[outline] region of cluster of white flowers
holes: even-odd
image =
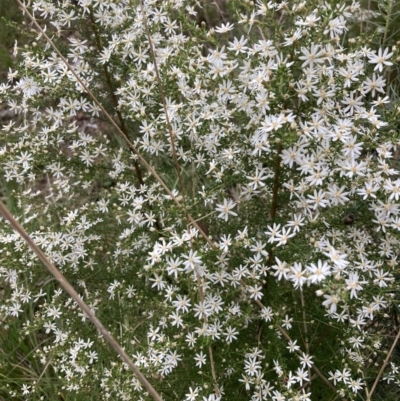
[[[10,191],[10,197],[17,200],[14,212],[43,251],[78,288],[82,296],[165,400],[310,400],[313,394],[339,394],[353,400],[372,383],[365,378],[376,376],[385,347],[381,346],[390,307],[396,300],[395,286],[400,224],[400,178],[394,161],[399,143],[395,131],[398,107],[388,87],[397,49],[380,48],[353,34],[354,24],[362,10],[358,1],[330,2],[275,1],[230,2],[229,20],[213,27],[198,23],[209,10],[192,0],[146,0],[135,6],[128,0],[95,0],[61,1],[37,0],[28,3],[70,65],[66,65],[40,32],[33,46],[19,51],[19,64],[9,71],[7,83],[0,85],[0,99],[16,117],[1,127],[0,165],[7,184],[17,183],[19,191]],[[35,312],[23,326],[24,333],[44,332],[48,343],[35,353],[43,367],[50,363],[68,391],[84,394],[92,386],[102,390],[97,399],[144,400],[150,397],[118,358],[111,356],[85,315],[50,282],[21,239],[4,224],[0,232],[0,274],[11,290],[0,312],[5,329],[33,303]],[[40,384],[23,386],[11,394],[40,394]],[[399,382],[398,367],[395,362],[385,380]]]

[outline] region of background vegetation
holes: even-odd
[[[43,329],[44,320],[37,323],[37,327],[27,327],[26,322],[35,320],[39,310],[59,297],[59,305],[76,314],[72,305],[58,293],[58,286],[47,273],[39,274],[42,268],[39,263],[32,263],[34,282],[27,273],[26,284],[33,292],[46,294],[39,303],[31,301],[24,305],[18,317],[5,321],[0,327],[0,390],[5,400],[14,392],[13,400],[26,399],[21,393],[21,386],[27,382],[39,389],[30,399],[94,400],[104,393],[104,382],[76,383],[79,393],[67,388],[64,378],[69,372],[60,372],[51,359],[44,358],[43,348],[51,345],[54,336]],[[97,316],[121,341],[129,337],[133,341],[124,343],[126,350],[133,354],[141,350],[148,337],[147,321],[163,320],[165,312],[159,306],[166,300],[154,291],[151,297],[147,296],[151,288],[148,277],[142,276],[141,266],[136,268],[129,258],[119,258],[117,267],[110,265],[111,256],[121,230],[116,228],[122,218],[115,209],[112,213],[104,213],[101,227],[95,233],[102,246],[88,244],[88,251],[92,252],[94,264],[104,263],[101,275],[89,270],[73,269],[67,272],[72,283],[84,294],[86,282],[106,293],[114,280],[126,286],[133,281],[136,291],[135,302],[131,303],[129,296],[120,294],[104,303],[94,290],[87,299],[93,305],[102,304]],[[342,347],[343,326],[326,323],[325,310],[315,301],[315,290],[294,291],[292,285],[270,279],[264,284],[268,287],[269,305],[279,305],[282,298],[292,307],[290,311],[281,310],[280,321],[288,314],[295,317],[292,338],[301,338],[304,334],[303,304],[307,304],[308,345],[313,351],[314,359],[322,363],[322,369],[332,370],[341,363],[342,355],[336,351]],[[77,185],[73,196],[60,198],[46,206],[46,210],[30,227],[31,231],[43,231],[50,220],[54,229],[65,229],[62,218],[49,219],[45,213],[54,216],[65,216],[68,210],[77,209],[86,203],[93,206],[104,198],[114,203],[120,194],[114,191],[119,184],[117,180],[107,175],[112,160],[106,159],[86,168],[68,157],[68,150],[63,149],[64,154],[59,158],[84,181],[91,181],[85,190]],[[230,364],[238,364],[241,349],[251,349],[263,343],[268,359],[264,364],[272,369],[276,358],[288,361],[285,371],[294,370],[299,363],[294,362],[286,346],[268,331],[268,324],[263,323],[249,312],[251,319],[248,330],[241,332],[233,347],[219,344],[213,345],[217,365],[229,369]],[[349,30],[348,37],[371,37],[370,45],[393,48],[400,39],[399,21],[400,1],[378,2],[366,1],[362,4],[368,15],[355,21]],[[28,22],[15,2],[0,0],[0,9],[5,11],[0,27],[0,78],[6,83],[8,70],[19,60],[12,56],[15,39],[19,48],[34,48],[37,38],[27,29]],[[205,30],[231,21],[232,15],[249,7],[249,2],[220,2],[204,1],[202,9],[196,17],[185,27],[189,35],[199,35],[197,40],[207,42]],[[125,126],[119,118],[113,95],[119,83],[93,56],[91,68],[96,71],[100,83],[94,90],[105,108],[117,121],[133,143],[139,139],[140,121],[126,119]],[[188,389],[178,386],[183,382],[190,384],[193,377],[198,375],[198,369],[187,363],[182,363],[166,383],[156,371],[151,374],[159,390],[169,399],[183,399]],[[377,317],[369,327],[370,333],[384,339],[383,349],[390,347],[398,329],[398,288],[393,286],[393,302],[384,315]],[[102,115],[94,124],[83,115],[77,115],[78,124],[96,125],[88,131],[101,142],[129,150]],[[18,194],[28,189],[23,184],[1,178],[1,194],[9,208],[22,217],[30,214]],[[46,167],[58,155],[49,153],[35,162],[36,180],[33,187],[47,197],[52,197]],[[60,330],[71,332],[72,341],[78,341],[81,336],[96,338],[95,328],[63,316],[59,320]],[[194,183],[195,167],[182,170],[183,185],[187,193],[197,194],[209,178],[205,175]],[[250,227],[259,227],[260,212],[271,199],[259,199],[249,204],[248,209],[242,211]],[[388,85],[387,95],[397,105],[399,89],[399,73],[397,60],[392,60],[394,65],[390,72],[385,72]],[[343,230],[343,218],[354,209],[338,209],[329,210],[325,215],[334,229]],[[336,394],[327,393],[327,386],[319,376],[313,379],[313,400],[335,399]],[[238,389],[239,374],[232,373],[233,377],[223,382],[226,394],[236,394],[238,400],[246,397],[244,385]],[[397,400],[400,392],[388,383],[381,383],[374,396],[377,400]],[[368,223],[374,216],[363,202],[353,202],[358,224],[368,228]],[[201,228],[215,238],[219,238],[227,227],[212,218],[203,220]],[[11,246],[1,251],[10,257],[11,264],[31,263],[26,253]],[[103,38],[89,23],[75,28],[83,38],[90,30],[94,46]],[[220,193],[237,190],[233,167],[230,175],[224,179]],[[114,353],[99,342],[97,349],[99,361],[115,360]],[[173,171],[169,158],[153,157],[152,164],[159,169]],[[142,260],[148,258],[149,250],[137,238],[135,259]],[[165,226],[175,220],[179,223],[183,220],[180,210],[171,205],[170,216],[165,217]],[[179,189],[178,175],[170,172],[163,177],[170,188]],[[0,111],[2,126],[11,122],[4,103]],[[383,354],[375,354],[367,363],[380,367],[383,361]],[[126,383],[131,373],[119,367],[120,383]],[[203,215],[204,209],[194,197],[191,210]],[[300,239],[293,247],[300,255],[308,246]],[[118,398],[118,381],[113,377],[114,382],[106,385]],[[290,193],[281,192],[278,205],[288,204]],[[54,98],[45,98],[40,107],[55,107]],[[64,39],[72,33],[66,29],[56,43],[62,49]],[[9,299],[11,292],[4,280],[2,297]],[[208,254],[204,262],[213,265],[217,252]],[[391,360],[397,365],[400,361],[400,352],[397,347]],[[128,77],[130,67],[119,66],[117,61],[116,71],[124,71]],[[238,261],[251,255],[238,254],[231,257]],[[393,117],[390,128],[395,132],[398,121]],[[233,221],[228,228],[233,234],[238,228]],[[363,378],[370,386],[374,381],[374,376]],[[237,317],[237,322],[246,325],[245,316]],[[189,281],[183,289],[188,294],[192,289]],[[233,294],[229,301],[235,303],[239,294]],[[273,166],[274,160],[265,160],[263,164]],[[206,349],[211,345],[205,339],[202,348]],[[97,372],[108,371],[107,363]],[[348,38],[344,36],[343,45],[349,46]],[[206,43],[203,47],[212,49],[212,43]],[[153,211],[161,213],[156,204]],[[290,251],[279,254],[288,257]],[[395,275],[400,277],[396,264]],[[398,167],[394,156],[393,166]],[[284,28],[278,24],[273,29]],[[86,210],[90,219],[91,210]],[[275,222],[279,223],[279,212]],[[154,106],[155,114],[159,105]]]

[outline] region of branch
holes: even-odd
[[[372,394],[373,394],[382,375],[393,353],[398,341],[399,341],[400,335],[400,329],[398,329],[398,332],[392,345],[387,355],[379,372],[368,395],[367,401],[371,401]]]

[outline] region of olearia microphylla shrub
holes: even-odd
[[[397,334],[400,177],[397,162],[399,112],[395,88],[397,47],[377,44],[373,33],[359,34],[357,16],[364,11],[358,1],[236,1],[211,3],[180,0],[155,1],[101,0],[54,1],[32,0],[25,4],[70,66],[66,64],[36,26],[26,19],[27,47],[14,46],[15,64],[0,87],[2,106],[13,113],[13,118],[2,122],[0,162],[4,192],[16,217],[39,246],[68,279],[165,400],[199,401],[234,400],[332,400],[337,396],[349,400],[366,400]],[[0,229],[0,272],[7,289],[0,309],[2,333],[24,316],[19,337],[36,334],[41,340],[31,353],[41,367],[34,380],[3,382],[1,391],[14,399],[45,399],[40,374],[47,370],[58,379],[60,393],[81,399],[150,400],[150,396],[76,305],[51,278],[21,238],[2,219]],[[400,381],[398,360],[393,356],[379,379],[381,388],[389,383],[394,394]],[[87,85],[99,104],[81,85]],[[121,130],[112,125],[103,110]],[[220,21],[213,27],[206,21]]]

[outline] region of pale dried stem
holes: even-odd
[[[369,396],[369,391],[366,385],[364,388],[366,396],[366,399],[369,399],[370,395]],[[361,374],[364,380],[365,383],[365,376],[363,371],[361,371]]]
[[[398,327],[398,332],[388,353],[375,380],[367,398],[367,401],[371,401],[372,394],[373,394],[384,371],[393,353],[398,341],[399,341],[400,335],[400,327]]]
[[[43,369],[43,370],[40,375],[36,381],[36,385],[38,388],[38,385],[41,380],[41,379],[44,375],[48,367],[50,366],[52,359],[50,358],[46,363]]]
[[[213,351],[210,345],[208,349],[209,353],[210,361],[211,373],[213,378],[214,384],[214,388],[217,395],[219,397],[221,393],[218,385],[213,355]],[[198,291],[201,303],[204,305],[204,296],[203,285],[201,277],[195,268],[196,279],[197,277]],[[203,315],[203,320],[207,325],[208,321],[207,316]]]
[[[305,306],[304,295],[302,289],[300,289],[300,294],[302,310],[303,319],[304,333],[304,339],[306,351],[307,355],[309,355],[309,344],[308,333],[308,329],[306,321],[306,315]],[[311,373],[311,369],[308,365],[308,372],[310,380],[309,385],[310,388],[311,386],[312,380]]]
[[[155,401],[162,401],[162,398],[141,372],[138,369],[130,358],[119,344],[97,318],[89,307],[70,284],[66,278],[50,261],[22,227],[15,219],[2,202],[0,200],[0,212],[5,219],[9,222],[11,226],[25,241],[31,250],[36,254],[39,259],[59,283],[62,287],[78,305],[83,312],[87,315],[90,320],[96,327],[103,337],[119,355],[121,358],[128,366],[143,386],[153,398]]]
[[[50,193],[50,197],[53,202],[54,206],[56,203],[56,199],[54,198],[54,194],[52,189],[50,179],[48,173],[46,173],[46,177],[48,188]],[[60,217],[58,210],[56,213],[59,221],[62,221],[61,216]],[[45,200],[47,198],[46,196]]]
[[[221,22],[225,22],[226,20],[226,18],[224,16],[225,13],[224,12],[221,8],[220,3],[219,5],[217,1],[215,1],[210,4],[215,5],[216,8],[219,15],[218,15],[220,23]]]

